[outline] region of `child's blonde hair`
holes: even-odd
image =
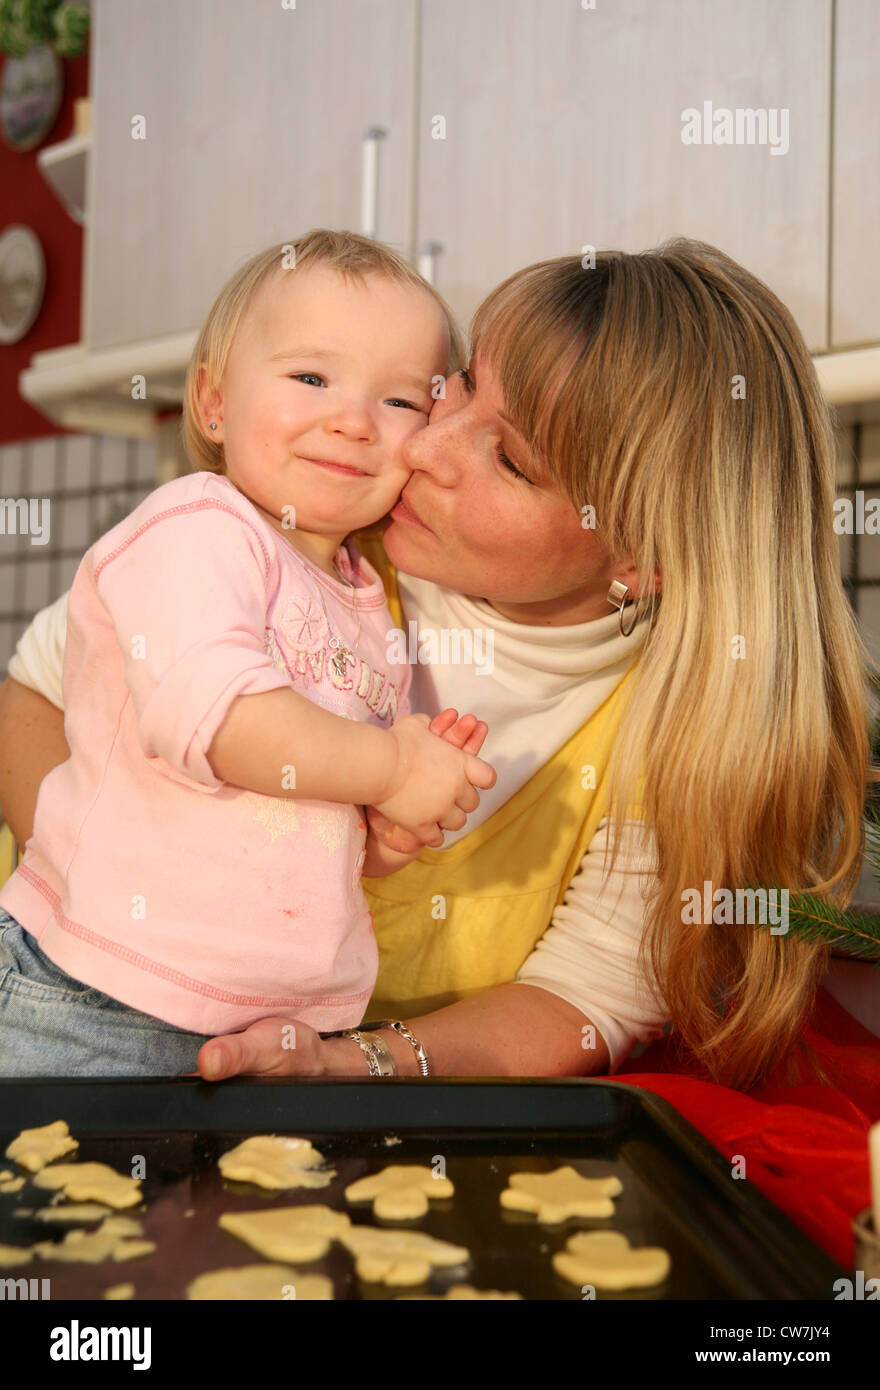
[[[408,283],[429,293],[442,308],[449,328],[450,350],[446,371],[447,376],[466,364],[464,339],[445,300],[398,253],[383,244],[355,233],[318,228],[311,230],[298,240],[278,243],[252,257],[232,275],[220,291],[207,314],[191,356],[186,373],[181,430],[184,448],[194,471],[226,472],[223,445],[204,433],[199,397],[200,369],[204,364],[209,391],[220,387],[234,335],[260,287],[276,272],[321,263],[329,266],[345,278],[362,284],[368,274],[380,274],[395,282]]]

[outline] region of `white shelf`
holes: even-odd
[[[74,344],[33,354],[29,367],[18,375],[19,393],[46,416],[69,429],[144,438],[154,437],[160,427],[156,412],[182,403],[186,369],[199,332],[195,331],[97,350],[89,350],[85,343]],[[147,396],[144,400],[131,399],[132,376],[145,376]]]
[[[37,164],[44,177],[59,198],[74,221],[81,225],[85,222],[86,163],[92,146],[92,135],[75,135],[66,140],[40,149],[37,154]]]

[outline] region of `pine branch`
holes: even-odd
[[[790,893],[788,903],[788,935],[793,935],[801,940],[834,946],[850,956],[880,964],[880,916],[851,909],[843,911],[815,895],[807,893]],[[769,928],[773,923],[755,923]]]

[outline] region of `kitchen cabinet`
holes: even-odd
[[[620,0],[588,10],[569,0],[423,0],[419,134],[418,236],[441,244],[434,283],[466,319],[488,290],[516,269],[546,257],[581,253],[583,246],[644,250],[677,233],[715,243],[769,283],[793,312],[812,350],[827,349],[829,185],[829,36],[826,0],[740,0],[735,5],[704,0]],[[770,144],[684,144],[682,112],[709,101],[717,108],[789,111],[788,152],[773,154]]]
[[[877,70],[880,59],[880,7],[875,0],[836,0],[835,89],[832,197],[832,347],[852,346],[880,340],[880,275],[877,268],[878,228],[880,224],[880,99]]]
[[[381,153],[378,220],[381,238],[402,249],[407,233],[411,121],[412,7],[397,0],[301,0],[295,7],[228,0],[97,0],[93,7],[91,88],[94,107],[94,142],[90,161],[82,338],[90,350],[196,329],[225,279],[252,254],[276,240],[292,239],[317,225],[360,230],[362,140],[369,126],[387,130]],[[144,139],[137,139],[138,117],[143,118]]]

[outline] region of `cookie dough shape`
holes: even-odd
[[[595,1179],[584,1178],[572,1166],[565,1166],[548,1173],[515,1173],[510,1176],[509,1187],[502,1192],[499,1200],[504,1208],[537,1214],[538,1221],[544,1224],[558,1224],[574,1216],[605,1217],[614,1215],[614,1206],[611,1198],[620,1195],[623,1189],[619,1179],[613,1176]]]
[[[112,1216],[105,1219],[95,1232],[76,1230],[68,1231],[61,1243],[39,1242],[33,1248],[43,1259],[70,1262],[101,1263],[108,1258],[119,1261],[140,1257],[155,1252],[156,1246],[153,1241],[129,1238],[142,1235],[142,1227],[139,1222],[126,1217]]]
[[[345,1189],[346,1200],[352,1202],[372,1200],[374,1215],[379,1218],[394,1220],[414,1219],[425,1215],[429,1208],[429,1199],[451,1197],[454,1193],[454,1186],[448,1178],[436,1176],[431,1168],[423,1165],[391,1165],[382,1171],[357,1180]]]
[[[9,1177],[0,1180],[0,1193],[5,1194],[19,1192],[24,1185],[26,1179],[20,1176],[16,1177],[9,1175]]]
[[[306,1205],[295,1207],[275,1207],[261,1211],[224,1213],[219,1219],[220,1227],[243,1241],[259,1254],[277,1261],[309,1262],[324,1257],[332,1242],[350,1228],[349,1216],[322,1205]]]
[[[288,1298],[286,1288],[293,1288],[296,1301],[328,1301],[333,1299],[333,1282],[328,1277],[318,1274],[302,1274],[293,1267],[277,1264],[261,1264],[220,1269],[200,1275],[187,1286],[187,1299],[201,1301],[209,1300],[232,1301],[279,1300]]]
[[[660,1283],[669,1272],[671,1261],[667,1251],[659,1247],[631,1247],[626,1236],[614,1231],[577,1232],[568,1239],[566,1250],[553,1255],[553,1268],[566,1280],[577,1285],[591,1284],[597,1289],[616,1290],[650,1287]]]
[[[101,1219],[111,1214],[112,1208],[100,1203],[88,1202],[90,1203],[71,1203],[59,1205],[51,1205],[38,1209],[33,1212],[34,1219],[44,1222],[89,1222]]]
[[[411,1286],[423,1283],[429,1278],[432,1267],[447,1267],[467,1263],[470,1259],[470,1253],[466,1248],[433,1238],[421,1232],[391,1230],[360,1226],[352,1226],[347,1233],[342,1234],[338,1239],[353,1253],[357,1275],[366,1282],[382,1282],[391,1286]]]
[[[78,1147],[78,1141],[70,1136],[67,1123],[60,1120],[48,1125],[30,1129],[25,1129],[6,1147],[5,1156],[31,1172],[36,1172],[55,1159],[73,1151]]]
[[[395,1301],[497,1301],[522,1300],[522,1295],[517,1292],[502,1292],[494,1290],[478,1290],[472,1286],[464,1284],[457,1284],[449,1287],[444,1295],[415,1294],[399,1295]]]
[[[234,1148],[220,1156],[218,1163],[223,1176],[231,1180],[255,1183],[262,1187],[273,1190],[297,1188],[319,1188],[327,1186],[336,1175],[335,1170],[323,1167],[324,1157],[304,1138],[270,1136],[252,1136]]]
[[[129,1282],[109,1286],[104,1292],[103,1299],[110,1300],[128,1300],[133,1299],[135,1291],[135,1285]]]
[[[138,1205],[141,1200],[140,1180],[121,1175],[107,1165],[95,1162],[86,1163],[56,1164],[37,1173],[33,1179],[35,1185],[42,1188],[59,1190],[65,1199],[80,1202],[96,1201],[117,1209]]]
[[[18,1247],[0,1244],[0,1268],[8,1268],[17,1267],[29,1263],[33,1258],[34,1251],[32,1247]]]

